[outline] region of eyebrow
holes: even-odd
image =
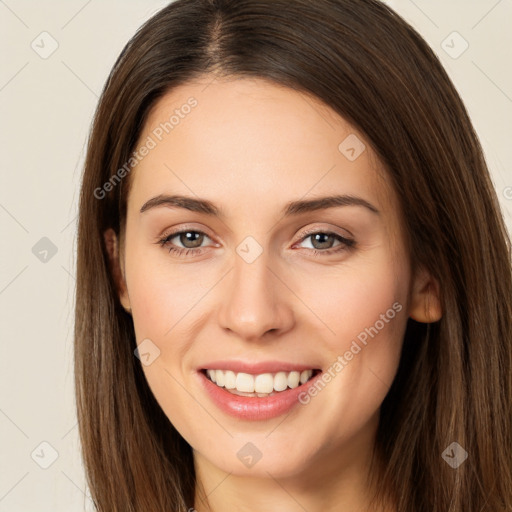
[[[373,205],[364,199],[360,197],[349,195],[335,195],[308,200],[299,200],[290,202],[285,205],[282,212],[284,217],[336,207],[351,206],[357,206],[364,207],[376,215],[380,215],[380,211]],[[151,209],[159,207],[180,208],[187,210],[221,218],[226,218],[222,210],[209,200],[180,195],[159,195],[148,200],[140,209],[141,214]]]

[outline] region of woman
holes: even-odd
[[[436,57],[419,35],[390,9],[375,0],[177,0],[151,18],[126,46],[112,70],[99,103],[89,143],[81,192],[78,243],[75,361],[78,416],[87,478],[98,511],[334,510],[402,512],[512,511],[512,304],[510,243],[479,143],[462,102]]]

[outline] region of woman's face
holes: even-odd
[[[132,171],[121,262],[126,288],[120,292],[122,304],[131,309],[145,377],[165,414],[192,447],[197,462],[238,475],[286,477],[308,475],[317,478],[339,466],[361,467],[366,463],[377,426],[379,408],[396,374],[407,319],[411,314],[413,281],[397,199],[365,137],[323,104],[309,96],[259,79],[207,80],[185,84],[163,97],[151,112],[138,143],[140,161]],[[257,391],[274,389],[272,396],[241,396],[225,389],[234,385],[247,394],[256,383]],[[223,387],[210,381],[204,370],[226,370],[213,374]],[[307,370],[314,370],[313,379],[300,386],[300,376],[309,377]],[[187,197],[174,202],[165,197]],[[322,205],[322,198],[337,198]]]

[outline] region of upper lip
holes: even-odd
[[[320,369],[312,364],[302,364],[280,361],[271,361],[249,362],[238,360],[220,360],[206,363],[197,369],[202,370],[210,369],[214,370],[218,369],[223,370],[230,370],[236,373],[246,373],[255,375],[267,373],[276,373],[282,371],[286,372],[307,370],[312,369]]]

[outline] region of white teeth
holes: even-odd
[[[228,390],[232,390],[233,394],[239,394],[243,396],[267,396],[276,392],[284,391],[288,388],[295,388],[302,384],[306,383],[312,376],[313,370],[296,371],[286,372],[278,372],[274,374],[268,373],[256,375],[247,374],[242,372],[238,373],[229,370],[209,369],[206,372],[211,381],[215,383],[220,387],[224,387]]]
[[[300,379],[300,372],[296,371],[293,371],[288,374],[288,387],[293,388],[298,387]]]
[[[301,372],[300,377],[300,383],[303,384],[307,382],[311,376],[310,370],[305,370]]]
[[[271,373],[261,374],[256,376],[254,380],[255,380],[255,390],[259,393],[271,393],[274,389],[274,379]]]
[[[224,374],[224,384],[226,389],[235,389],[236,387],[236,374],[232,371],[226,371]]]
[[[223,372],[220,370],[216,370],[215,377],[216,375],[216,384],[220,387],[224,387],[224,372]]]
[[[254,378],[252,375],[244,373],[238,373],[236,377],[236,381],[235,388],[239,391],[251,393],[255,391],[254,386]],[[222,370],[217,370],[217,376],[220,371]]]
[[[274,380],[274,389],[277,391],[283,391],[287,388],[288,384],[288,377],[286,373],[284,372],[279,372],[275,375]]]

